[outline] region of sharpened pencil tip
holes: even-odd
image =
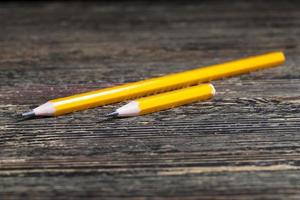
[[[32,111],[30,111],[25,113],[19,114],[16,116],[16,122],[19,122],[28,120],[33,119],[36,117],[35,113]]]
[[[115,112],[110,113],[105,115],[105,117],[116,117],[120,114],[119,113],[115,111]]]
[[[33,111],[29,111],[29,112],[22,113],[22,117],[27,119],[35,117],[35,113]]]

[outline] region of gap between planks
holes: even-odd
[[[176,167],[167,169],[163,168],[149,169],[158,175],[163,176],[183,175],[192,174],[218,173],[230,172],[234,173],[235,172],[249,172],[272,171],[277,171],[296,170],[300,170],[300,166],[296,166],[283,164],[283,165],[258,166],[233,166],[227,167],[223,166],[219,167]],[[29,169],[7,170],[0,170],[0,175],[28,174],[33,173],[73,173],[77,172],[82,173],[91,173],[99,172],[97,173],[106,172],[129,172],[128,168],[124,168],[106,169],[100,168],[96,169],[84,168],[77,169],[73,168],[65,169],[67,168],[53,169],[49,168],[47,169]],[[145,171],[145,168],[135,168],[131,171],[138,171],[140,170]]]

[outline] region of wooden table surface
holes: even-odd
[[[300,50],[300,1],[244,1],[202,1],[198,4],[137,2],[115,3],[4,3],[0,5],[0,193],[1,199],[77,199],[90,197],[97,199],[146,199],[150,198],[171,199],[300,199],[300,193]],[[214,99],[140,117],[106,120],[102,115],[125,103],[101,107],[54,118],[48,118],[17,122],[15,116],[50,99],[185,70],[277,50],[285,51],[287,62],[280,67],[213,82],[218,93]]]

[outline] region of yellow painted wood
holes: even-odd
[[[138,103],[140,110],[139,116],[140,115],[148,114],[150,113],[159,111],[183,105],[202,100],[205,100],[210,98],[215,94],[215,90],[212,84],[201,84],[199,85],[190,87],[160,94],[147,97],[136,100],[134,101]]]
[[[162,77],[154,78],[104,89],[102,89],[85,93],[57,99],[51,101],[54,105],[56,111],[54,115],[60,115],[71,112],[85,109],[104,105],[119,102],[125,100],[156,93],[162,92],[194,85],[214,80],[241,74],[265,68],[274,67],[283,63],[285,59],[283,52],[275,52],[238,60],[196,69],[168,75]]]

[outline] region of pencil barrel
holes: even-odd
[[[209,99],[214,96],[215,92],[214,86],[211,84],[203,84],[195,86],[186,88],[173,91],[152,96],[143,98],[134,101],[138,102],[140,110],[140,115],[146,114],[159,111],[168,109],[195,102]]]
[[[54,115],[60,115],[76,111],[114,103],[130,99],[167,91],[178,89],[211,81],[241,74],[265,68],[273,67],[282,64],[285,59],[283,52],[274,52],[253,57],[246,58],[235,61],[210,66],[173,74],[161,77],[148,79],[146,80],[136,82],[99,90],[57,99],[49,101],[54,105],[56,111]]]

